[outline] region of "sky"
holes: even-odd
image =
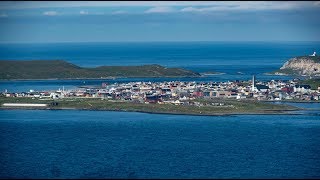
[[[46,1],[1,1],[0,6],[0,43],[44,43],[67,42],[118,42],[173,41],[320,41],[320,1],[195,1]]]

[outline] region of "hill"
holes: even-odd
[[[320,57],[318,56],[298,56],[300,57],[295,57],[290,59],[286,62],[284,64],[280,69],[274,72],[272,72],[272,74],[283,75],[292,75],[311,76],[320,76]]]
[[[62,60],[42,60],[20,61],[2,60],[0,63],[0,79],[60,79],[99,78],[122,77],[191,77],[200,76],[200,74],[198,73],[183,69],[177,68],[168,68],[155,64],[151,65],[133,66],[103,66],[92,68],[87,68],[78,66]]]

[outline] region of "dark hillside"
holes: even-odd
[[[94,68],[88,68],[80,67],[62,60],[32,60],[30,61],[0,61],[0,79],[50,79],[54,78],[61,79],[86,78],[96,78],[119,77],[175,77],[200,76],[199,74],[191,71],[178,68],[166,68],[162,66],[158,65],[127,66],[102,66]]]

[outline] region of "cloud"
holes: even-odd
[[[199,12],[202,10],[200,8],[188,7],[182,9],[179,11],[184,12]]]
[[[179,11],[184,12],[202,12],[219,11],[240,10],[285,10],[297,8],[306,6],[306,4],[302,4],[305,2],[262,2],[255,1],[251,2],[244,2],[246,3],[240,2],[242,3],[236,2],[231,2],[217,3],[217,4],[213,6],[203,7],[191,7],[193,6],[183,8]]]
[[[121,10],[117,10],[119,11],[115,11],[110,14],[124,14],[128,12]]]
[[[4,18],[9,16],[5,13],[1,13],[0,16],[0,18]]]
[[[42,14],[48,16],[53,16],[57,15],[57,12],[55,11],[47,11]]]
[[[239,1],[133,1],[135,2],[129,1],[5,1],[0,3],[0,9],[21,9],[44,8],[48,8],[65,7],[63,8],[72,7],[113,7],[126,6],[135,7],[139,6],[150,7],[155,6],[153,7],[185,6],[189,7],[198,6],[205,6],[209,7],[216,6],[237,6],[253,8],[260,9],[269,8],[273,9],[279,7],[285,8],[285,6],[289,7],[290,5],[297,6],[307,6],[311,7],[320,3],[312,1],[307,2],[281,1],[252,1],[254,2],[246,1],[243,2]],[[290,4],[288,5],[283,6],[283,4]]]
[[[315,2],[314,3],[315,6],[320,6],[320,1],[317,1]]]
[[[144,12],[146,13],[162,13],[173,12],[174,10],[172,7],[160,6],[156,7],[154,7],[149,9]]]
[[[81,10],[79,13],[82,15],[86,15],[89,14],[88,11]]]

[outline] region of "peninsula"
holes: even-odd
[[[281,75],[287,75],[306,76],[320,76],[320,56],[316,56],[315,54],[313,55],[305,56],[301,56],[292,58],[285,62],[281,68],[280,69],[270,73],[270,74]]]
[[[87,68],[78,66],[62,60],[40,60],[22,61],[0,60],[0,79],[4,80],[21,79],[105,79],[119,77],[196,77],[201,76],[200,74],[192,71],[179,68],[168,68],[155,64],[150,65],[132,66],[103,66],[91,68]]]

